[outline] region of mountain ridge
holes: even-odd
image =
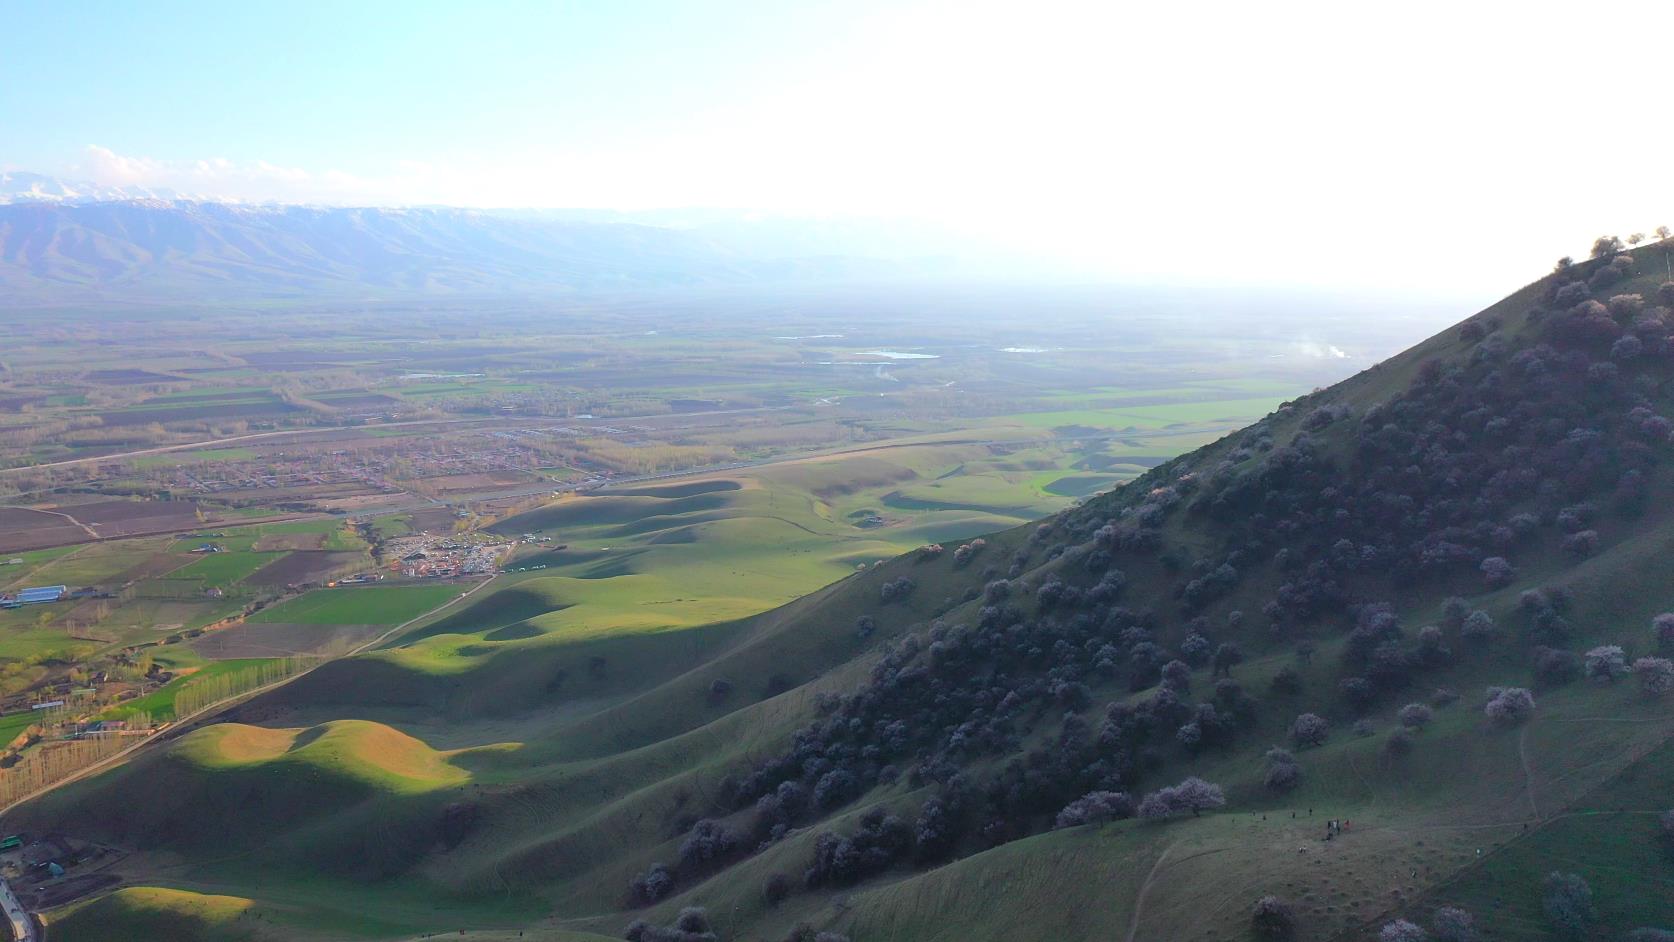
[[[226,203],[150,198],[112,201],[16,201],[0,206],[0,291],[13,303],[139,302],[169,300],[391,296],[502,296],[899,275],[925,272],[926,263],[839,255],[768,255],[723,244],[698,231],[623,222],[590,222],[441,207],[378,208]]]

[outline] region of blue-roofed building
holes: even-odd
[[[26,604],[55,602],[61,600],[67,591],[67,587],[63,585],[56,586],[26,588],[18,592],[17,598],[19,603]]]

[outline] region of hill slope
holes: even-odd
[[[618,936],[634,918],[665,926],[686,906],[703,906],[722,939],[782,939],[802,924],[863,939],[1251,939],[1256,900],[1275,896],[1297,939],[1364,939],[1397,917],[1435,926],[1438,906],[1462,906],[1494,938],[1535,938],[1548,931],[1543,881],[1556,869],[1591,885],[1583,938],[1609,939],[1674,914],[1674,862],[1657,823],[1674,793],[1673,620],[1652,621],[1674,605],[1674,453],[1674,286],[1662,287],[1663,245],[1567,268],[1397,357],[1047,522],[895,558],[756,618],[662,633],[504,632],[535,596],[484,607],[481,626],[452,618],[382,651],[332,665],[239,710],[237,720],[18,810],[8,827],[66,831],[134,847],[133,889],[63,915],[64,937],[152,920],[178,898],[182,938],[391,938],[456,927]],[[275,798],[242,811],[210,801],[231,780]],[[188,800],[123,800],[152,781]]]

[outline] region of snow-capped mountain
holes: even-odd
[[[24,171],[0,172],[0,203],[32,202],[81,203],[143,199],[170,200],[189,198],[169,189],[116,185],[106,185],[83,181],[65,181],[52,176]]]

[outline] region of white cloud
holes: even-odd
[[[399,179],[371,180],[334,170],[318,173],[261,160],[242,162],[219,157],[172,161],[120,154],[107,147],[91,144],[84,150],[84,162],[72,168],[72,173],[102,185],[137,187],[176,193],[186,197],[243,202],[298,202],[332,204],[401,203],[398,195],[406,182]]]
[[[107,148],[96,145],[88,145],[85,156],[88,161],[87,176],[94,182],[107,185],[131,185],[154,186],[164,173],[163,169],[156,161],[120,155]]]
[[[1350,356],[1343,350],[1335,345],[1327,344],[1312,340],[1305,339],[1297,341],[1294,345],[1297,354],[1304,357],[1316,359],[1346,359]]]

